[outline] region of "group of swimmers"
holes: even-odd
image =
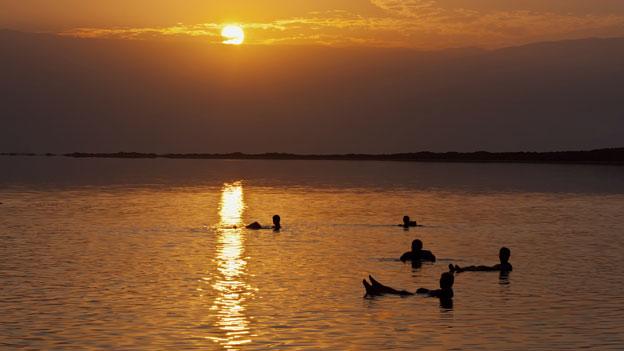
[[[442,273],[439,282],[439,289],[418,288],[414,294],[405,290],[398,290],[388,286],[384,285],[369,275],[370,283],[364,279],[363,284],[366,291],[365,297],[369,297],[391,294],[406,296],[420,294],[430,297],[438,297],[442,306],[448,308],[452,307],[454,276],[455,273],[469,272],[486,272],[499,271],[503,277],[513,270],[513,266],[508,262],[511,254],[510,248],[502,247],[499,251],[499,257],[500,263],[492,266],[487,266],[483,265],[462,267],[458,265],[449,264],[449,271]],[[416,239],[412,241],[411,250],[405,253],[400,257],[400,261],[404,262],[411,261],[412,265],[419,268],[422,262],[435,262],[436,258],[432,251],[424,250],[422,240]],[[406,228],[418,226],[415,221],[411,221],[406,215],[403,219],[404,224],[398,225]]]
[[[504,276],[511,272],[513,268],[509,261],[511,250],[506,247],[502,247],[499,251],[499,257],[500,263],[492,266],[487,266],[483,265],[462,267],[458,265],[449,264],[449,271],[442,273],[439,282],[439,289],[418,288],[414,294],[405,290],[398,290],[382,284],[369,275],[370,284],[365,278],[363,282],[366,292],[365,297],[370,296],[370,297],[388,294],[392,294],[404,296],[420,294],[430,297],[435,297],[439,298],[442,306],[447,307],[452,307],[452,299],[454,295],[453,289],[455,273],[470,272],[498,271]],[[423,250],[423,244],[421,240],[415,238],[411,245],[411,250],[405,253],[400,257],[400,261],[404,263],[410,261],[413,267],[420,267],[423,262],[436,262],[436,257],[431,251]],[[253,230],[271,229],[278,232],[281,228],[281,219],[279,215],[272,216],[273,226],[263,226],[258,222],[254,222],[244,227]],[[415,221],[412,221],[409,216],[403,216],[403,224],[397,225],[406,229],[422,226]]]

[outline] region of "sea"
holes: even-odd
[[[624,166],[490,163],[447,163],[332,161],[116,159],[76,159],[61,157],[1,157],[0,162],[0,350],[581,350],[623,350],[624,342]],[[362,280],[370,276],[396,289],[438,288],[440,274],[448,271],[448,265],[493,265],[498,263],[498,250],[504,246],[511,249],[512,273],[504,277],[495,272],[467,272],[455,275],[453,306],[425,296],[397,296],[365,297]],[[438,257],[436,262],[415,267],[397,260],[416,238]],[[244,225],[256,221],[269,226],[274,214],[281,215],[282,230],[245,230]],[[397,226],[407,214],[422,226],[406,229]]]

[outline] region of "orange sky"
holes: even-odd
[[[25,31],[51,32],[84,37],[165,38],[193,37],[212,43],[220,43],[219,31],[223,23],[239,22],[246,28],[247,44],[295,44],[299,45],[320,44],[339,46],[398,46],[430,49],[467,46],[496,47],[516,45],[530,42],[599,36],[624,36],[624,1],[620,0],[406,0],[317,0],[313,1],[285,0],[243,1],[239,0],[217,1],[193,0],[178,1],[168,0],[0,0],[0,27]]]

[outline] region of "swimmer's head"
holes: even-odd
[[[418,251],[422,250],[423,244],[421,240],[417,239],[416,239],[414,240],[413,240],[411,245],[412,251]]]
[[[280,225],[280,223],[281,219],[279,215],[274,215],[272,218],[274,226],[279,227]]]
[[[499,251],[499,258],[501,262],[502,263],[506,263],[509,261],[510,255],[510,249],[506,247],[502,247]]]
[[[449,272],[446,272],[441,275],[440,280],[440,288],[443,289],[452,289],[452,287],[454,283],[454,277],[453,273]]]
[[[403,217],[403,223],[405,226],[409,226],[410,221],[410,217],[406,215],[406,216]]]

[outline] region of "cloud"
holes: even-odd
[[[580,15],[527,11],[493,11],[485,12],[461,8],[443,8],[434,0],[371,0],[372,4],[381,10],[382,14],[373,17],[342,10],[311,12],[304,16],[279,19],[268,22],[252,22],[243,24],[247,33],[247,42],[251,44],[315,44],[339,46],[372,46],[409,47],[429,49],[474,46],[490,48],[522,44],[534,41],[567,39],[592,36],[624,36],[624,15]],[[219,34],[222,23],[203,23],[199,24],[181,24],[165,27],[137,28],[75,28],[59,34],[84,38],[103,38],[141,39],[159,37],[201,37],[216,43],[222,41]]]

